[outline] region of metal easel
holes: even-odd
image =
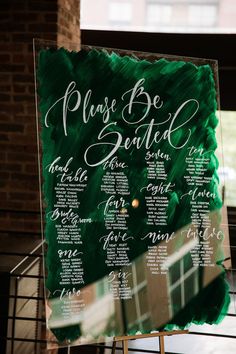
[[[123,354],[128,354],[128,341],[131,340],[149,338],[153,337],[157,337],[159,338],[159,342],[160,354],[165,354],[164,339],[165,337],[175,335],[186,334],[190,331],[186,330],[177,330],[173,331],[167,331],[152,333],[148,334],[144,334],[127,336],[122,336],[114,337],[113,342],[112,350],[111,354],[115,354],[116,346],[116,342],[120,341],[122,342],[123,350]]]

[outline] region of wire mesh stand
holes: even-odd
[[[147,334],[143,334],[130,336],[126,336],[114,337],[113,341],[112,350],[111,354],[115,354],[116,346],[116,342],[120,341],[122,342],[123,350],[123,354],[128,354],[128,340],[142,339],[154,337],[158,337],[159,338],[159,342],[160,354],[165,354],[164,339],[164,338],[168,336],[184,334],[188,334],[189,330],[176,330],[174,331],[168,331],[158,332]]]

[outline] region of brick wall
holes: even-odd
[[[0,244],[3,248],[3,237],[15,236],[17,231],[23,236],[29,233],[39,234],[39,197],[36,138],[35,110],[32,42],[33,38],[38,38],[79,43],[80,36],[79,27],[79,0],[0,0],[0,7],[0,238]]]
[[[80,19],[78,14],[79,8],[78,4],[79,0],[58,0],[58,29],[57,38],[59,45],[64,44],[70,40],[73,44],[73,49],[78,49],[80,44],[78,40],[80,37]]]

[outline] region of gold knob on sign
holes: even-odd
[[[132,207],[134,208],[138,208],[139,204],[139,200],[138,199],[134,199],[132,202]]]

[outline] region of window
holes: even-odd
[[[216,25],[217,23],[217,7],[214,5],[191,5],[189,6],[188,17],[188,24],[192,26],[203,26],[212,27]]]
[[[190,251],[181,258],[170,266],[168,274],[169,282],[169,291],[171,302],[171,307],[172,317],[180,311],[198,292],[198,268],[193,266],[192,258]]]
[[[112,24],[128,24],[131,22],[132,16],[132,4],[128,1],[111,1],[109,4],[109,22]]]
[[[163,25],[170,25],[171,21],[172,9],[171,5],[165,5],[152,3],[148,3],[147,6],[147,10],[146,19],[147,25],[154,25],[158,26]]]
[[[101,298],[102,297],[108,293],[109,293],[109,288],[107,278],[104,278],[100,280],[96,283],[96,296],[97,298]]]
[[[199,287],[198,283],[199,279],[199,271],[198,266],[194,266],[191,252],[193,251],[198,244],[197,238],[185,243],[185,244],[167,258],[167,259],[163,265],[168,269],[167,277],[168,285],[169,296],[171,304],[170,309],[170,314],[172,317],[176,314],[198,293]]]
[[[149,310],[148,306],[147,281],[145,277],[145,272],[142,270],[145,268],[143,255],[136,260],[136,261],[132,263],[132,277],[133,279],[132,284],[128,284],[132,287],[132,299],[131,299],[125,303],[125,308],[127,316],[128,328],[129,330],[133,330],[137,331],[138,330],[142,331],[150,328],[150,317]]]
[[[232,0],[95,0],[81,0],[81,29],[126,30],[144,32],[157,32],[188,33],[186,32],[203,33],[215,32],[222,33],[236,33],[236,1]]]

